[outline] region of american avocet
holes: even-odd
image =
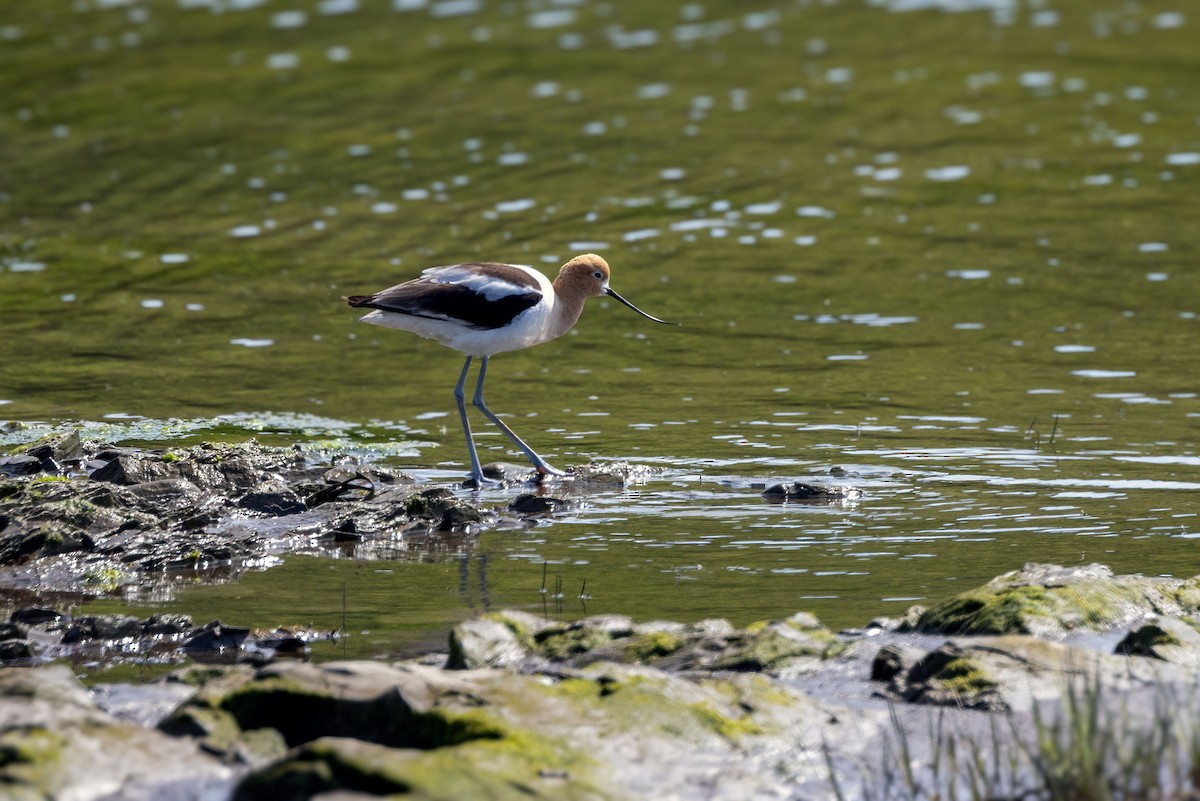
[[[579,319],[587,297],[609,295],[653,322],[672,324],[643,312],[609,287],[610,269],[604,259],[591,253],[574,257],[563,266],[553,282],[531,267],[496,263],[469,263],[425,269],[420,277],[373,294],[345,298],[351,307],[373,309],[361,318],[362,322],[409,331],[464,353],[467,357],[454,391],[467,444],[476,488],[486,483],[473,440],[466,410],[464,386],[474,357],[482,358],[472,403],[522,450],[541,475],[566,475],[546,462],[487,407],[482,396],[489,358],[497,353],[526,348],[555,339],[570,330]]]

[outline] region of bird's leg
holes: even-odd
[[[471,461],[471,473],[477,489],[481,488],[488,481],[484,476],[473,440],[465,404],[465,382],[472,363],[472,357],[468,356],[459,379],[455,387],[454,393],[459,411],[468,451]]]
[[[486,417],[503,432],[521,449],[538,472],[544,475],[566,476],[567,474],[549,465],[546,461],[524,442],[486,406],[483,397],[483,389],[486,372],[490,357],[484,356],[482,360],[475,392],[472,403],[483,412]]]

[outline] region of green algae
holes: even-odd
[[[928,609],[919,616],[917,623],[918,630],[948,634],[980,634],[1029,633],[1028,620],[1031,616],[1045,617],[1052,613],[1052,608],[1048,602],[1045,588],[1028,586],[997,593],[983,589],[969,591]]]
[[[688,642],[687,638],[667,632],[650,632],[652,633],[634,635],[621,643],[621,651],[626,660],[636,663],[643,663],[650,662],[678,651]]]
[[[398,798],[456,801],[467,798],[487,798],[502,801],[525,799],[601,799],[622,797],[601,787],[591,775],[592,762],[544,739],[529,735],[520,735],[498,741],[477,742],[431,751],[400,751],[352,741],[327,738],[302,746],[294,756],[249,777],[235,790],[234,801],[268,797],[307,797],[323,790],[339,789]]]
[[[564,661],[574,656],[588,652],[607,644],[613,639],[609,633],[601,629],[584,626],[562,630],[551,630],[538,635],[536,639],[538,650],[549,659],[557,661]]]
[[[739,717],[734,717],[721,713],[710,704],[703,702],[688,705],[689,711],[693,714],[701,726],[711,730],[726,740],[736,743],[749,736],[760,735],[765,732],[763,727],[744,714]]]
[[[921,613],[914,626],[920,631],[954,634],[1025,634],[1078,629],[1103,630],[1122,623],[1132,615],[1157,613],[1162,600],[1170,601],[1170,592],[1160,601],[1152,579],[1117,577],[1082,579],[1060,586],[1006,585],[1002,577],[985,586],[962,593]]]
[[[789,660],[802,657],[829,658],[845,647],[834,635],[822,626],[811,628],[802,628],[783,622],[759,626],[749,625],[742,636],[731,639],[731,652],[718,660],[717,666],[724,669],[748,671],[768,671],[779,667]],[[780,629],[781,626],[798,634],[786,633]]]
[[[985,670],[975,661],[967,657],[959,656],[949,660],[943,665],[928,680],[934,688],[960,696],[973,696],[992,691],[998,688],[999,684],[989,676]]]
[[[46,797],[51,797],[57,774],[61,771],[67,740],[60,735],[42,726],[12,728],[0,733],[0,787],[31,787],[46,793]]]

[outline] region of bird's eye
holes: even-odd
[[[594,278],[602,280],[603,278],[603,274],[601,271],[597,271],[592,274]]]

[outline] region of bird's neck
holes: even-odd
[[[551,323],[551,338],[556,338],[566,333],[577,323],[581,315],[586,297],[567,291],[557,278],[553,283],[555,291],[555,313]]]

